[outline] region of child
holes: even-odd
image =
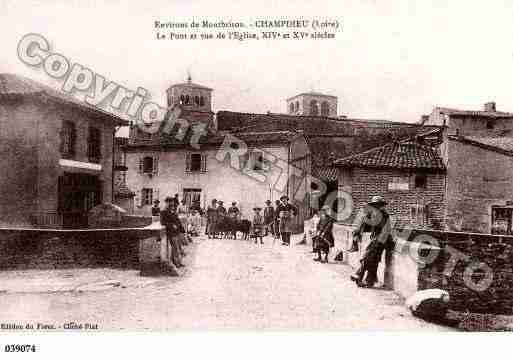
[[[188,228],[189,230],[189,234],[192,236],[199,236],[201,224],[201,217],[197,211],[193,209],[192,211],[191,209],[191,214],[188,219],[189,224]]]

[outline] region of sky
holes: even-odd
[[[59,84],[42,71],[24,64],[16,56],[18,41],[27,33],[39,33],[50,41],[51,49],[130,89],[141,87],[149,90],[153,101],[165,104],[165,89],[174,83],[184,82],[189,70],[194,82],[213,88],[213,111],[226,110],[248,112],[286,112],[285,99],[298,93],[313,90],[339,97],[339,114],[355,118],[387,119],[397,121],[414,122],[437,106],[480,109],[485,102],[496,101],[498,110],[513,111],[513,1],[385,1],[305,1],[299,0],[257,1],[122,1],[65,0],[15,1],[0,0],[0,72],[16,73],[58,88]],[[222,40],[186,41],[156,40],[154,21],[189,22],[194,19],[245,21],[277,18],[300,19],[335,18],[340,20],[343,28],[330,40],[276,41],[268,40],[248,41]]]

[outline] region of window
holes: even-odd
[[[506,235],[511,235],[512,231],[512,225],[513,207],[504,207],[492,206],[492,219],[491,234]]]
[[[263,151],[255,150],[254,150],[250,152],[249,163],[249,168],[253,171],[265,171],[267,168],[265,160],[265,156]]]
[[[88,154],[89,162],[99,163],[101,159],[101,132],[99,129],[92,127],[89,128],[88,145]]]
[[[415,177],[415,188],[420,189],[425,189],[427,186],[427,178],[426,174],[416,174]]]
[[[200,100],[199,96],[195,96],[194,101],[196,105],[196,106],[200,106]]]
[[[295,106],[295,111],[298,112],[299,110],[299,103],[300,102],[296,101]]]
[[[75,154],[75,150],[76,134],[75,123],[71,121],[63,121],[63,126],[60,134],[61,136],[61,141],[60,150],[63,158],[72,158]]]
[[[190,102],[190,98],[189,95],[186,95],[185,98],[185,103],[187,106]]]
[[[153,189],[149,188],[143,188],[141,194],[141,205],[143,206],[148,205],[152,205],[153,201]]]
[[[180,104],[185,104],[185,96],[182,94],[180,97]]]
[[[424,227],[428,225],[428,210],[427,205],[421,204],[417,204],[410,207],[410,214],[411,224],[415,227]]]
[[[190,207],[195,204],[200,204],[201,206],[201,189],[193,188],[184,188],[183,193],[183,199],[185,200],[187,209],[188,208],[192,208]]]
[[[312,100],[310,103],[310,115],[315,116],[317,116],[319,114],[319,110],[317,101],[316,100]]]
[[[141,158],[139,162],[139,173],[142,174],[154,175],[158,175],[158,157],[148,156],[144,156],[146,157]]]
[[[290,113],[294,113],[295,109],[294,104],[292,101],[290,104]]]
[[[186,172],[206,172],[206,155],[199,153],[188,153],[186,156]]]
[[[200,106],[204,106],[205,104],[205,100],[203,96],[200,96]]]
[[[488,120],[486,123],[486,128],[489,129],[494,129],[495,125],[495,124],[493,120]]]
[[[325,100],[321,105],[321,115],[324,116],[329,116],[330,108],[329,109],[329,105]]]

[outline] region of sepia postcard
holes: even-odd
[[[175,334],[184,331],[251,331],[257,336],[269,331],[291,331],[298,342],[309,343],[304,332],[400,332],[445,333],[513,331],[513,39],[513,2],[500,0],[480,2],[442,0],[418,1],[242,1],[0,0],[0,321],[0,352],[42,352],[36,340],[52,333],[62,338],[134,332]],[[9,335],[25,334],[24,340],[7,340]],[[346,350],[330,346],[328,356]]]

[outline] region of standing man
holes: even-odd
[[[267,236],[270,231],[273,236],[275,231],[274,229],[275,213],[275,211],[270,200],[268,200],[264,203],[266,203],[266,207],[264,209],[264,214],[265,236]]]
[[[274,236],[277,240],[278,239],[280,238],[280,234],[279,221],[280,223],[279,217],[279,213],[278,208],[280,207],[281,203],[281,201],[280,200],[276,200],[275,203],[275,212],[274,227],[275,231]]]
[[[178,236],[183,232],[183,228],[178,217],[176,213],[176,209],[173,198],[167,197],[165,200],[166,204],[166,208],[160,213],[161,219],[161,224],[165,227],[167,240],[171,246],[172,252],[172,260],[173,264],[177,267],[184,267],[180,257],[182,252],[180,244],[178,240]]]
[[[188,243],[192,241],[188,235],[188,213],[185,200],[182,200],[180,205],[178,205],[177,209],[177,213],[181,223],[185,231],[183,242],[184,245],[188,245]]]
[[[361,241],[362,233],[367,230],[371,231],[370,240],[360,261],[360,265],[356,272],[350,277],[359,287],[372,287],[377,281],[377,271],[384,249],[388,246],[394,245],[391,238],[391,227],[389,215],[385,209],[387,202],[380,196],[373,196],[367,207],[361,213],[358,219],[356,228],[353,232],[353,236],[357,241]],[[366,273],[365,282],[362,281]]]
[[[240,211],[236,205],[237,204],[234,200],[234,202],[232,202],[231,206],[228,210],[228,215],[232,218],[237,218],[237,217],[240,212]]]
[[[255,213],[254,214],[252,223],[253,229],[253,234],[255,237],[255,244],[258,244],[258,239],[260,239],[260,244],[263,244],[263,232],[264,220],[261,214],[260,213],[261,209],[262,208],[258,207],[253,208],[253,209]]]
[[[278,214],[280,223],[279,222],[279,227],[282,239],[282,244],[285,245],[290,246],[290,241],[292,229],[292,218],[297,215],[297,208],[288,202],[290,197],[283,195],[280,199],[281,203],[277,209]]]
[[[207,215],[207,219],[206,230],[209,240],[211,238],[215,238],[215,231],[216,229],[218,216],[217,215],[217,200],[213,199],[211,203],[212,204],[208,206],[206,213]]]
[[[155,199],[153,207],[151,209],[152,216],[160,216],[160,201]]]

